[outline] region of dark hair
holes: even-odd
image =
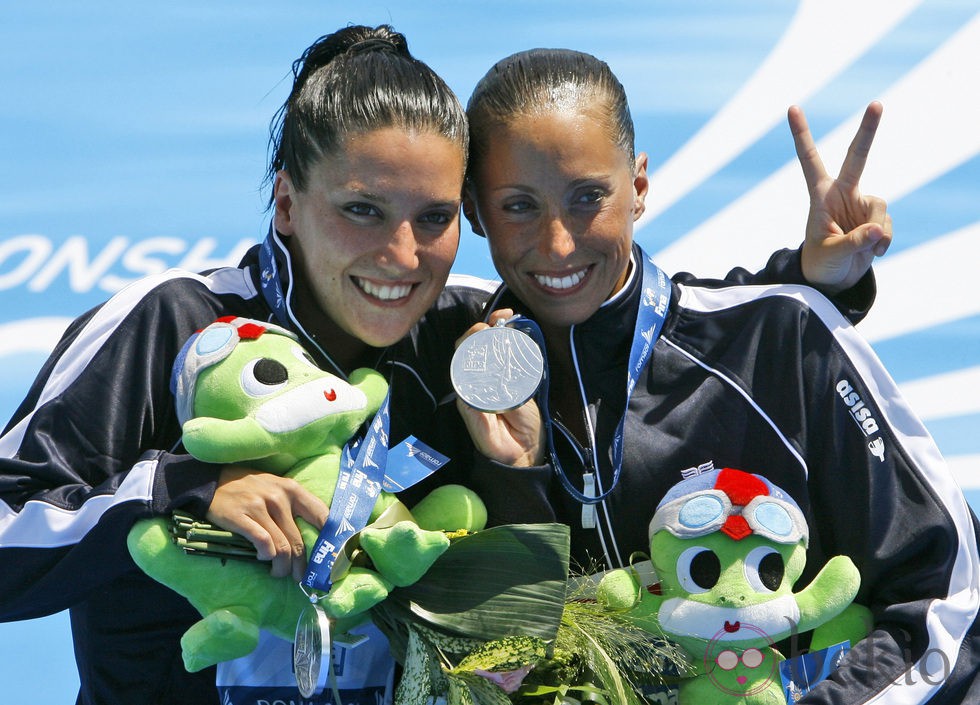
[[[624,88],[606,63],[589,54],[566,49],[532,49],[514,54],[496,63],[478,83],[466,106],[470,127],[470,173],[479,159],[488,149],[486,134],[492,126],[505,123],[514,117],[531,114],[558,106],[573,108],[587,106],[603,113],[612,140],[627,153],[631,166],[634,162],[634,128]]]
[[[468,145],[468,132],[465,114],[455,94],[431,68],[411,55],[404,36],[388,25],[376,27],[350,26],[316,40],[292,66],[293,84],[290,95],[274,117],[270,129],[270,161],[265,181],[272,184],[279,169],[286,169],[298,190],[307,186],[309,169],[319,158],[336,150],[346,135],[389,127],[396,127],[422,132],[434,132],[460,144],[465,156]]]

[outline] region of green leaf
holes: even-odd
[[[489,640],[520,634],[537,637],[549,641],[556,635],[564,608],[568,567],[569,529],[563,524],[528,524],[499,526],[455,539],[447,550],[420,581],[413,585],[393,590],[387,599],[377,607],[379,625],[418,622],[452,634]]]
[[[525,705],[550,703],[561,705],[565,696],[572,697],[583,703],[594,703],[598,705],[612,705],[605,696],[605,692],[591,685],[572,686],[568,685],[548,686],[539,685],[532,688],[523,687],[513,696],[512,703],[527,704]]]
[[[546,657],[546,643],[538,638],[523,636],[513,636],[494,640],[486,643],[476,649],[468,655],[458,664],[457,669],[461,670],[512,671],[527,665],[535,665]]]
[[[610,693],[614,702],[624,705],[640,705],[636,694],[628,684],[624,682],[617,664],[592,634],[582,630],[582,635],[591,645],[593,658],[591,665],[601,683]]]
[[[399,705],[427,705],[432,697],[446,692],[446,684],[437,653],[414,628],[408,627],[407,655],[402,676],[395,695],[395,702]]]
[[[476,705],[473,696],[466,682],[462,679],[453,675],[447,676],[448,684],[448,692],[447,705]]]
[[[420,623],[415,623],[411,626],[431,645],[441,654],[448,656],[457,656],[471,653],[485,644],[486,642],[478,638],[455,636],[427,627]],[[451,667],[453,659],[444,657],[444,666]]]
[[[476,705],[512,705],[510,698],[500,687],[483,677],[473,673],[454,673],[449,675],[449,679],[456,679],[467,687],[472,702]]]

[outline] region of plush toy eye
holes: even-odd
[[[307,351],[300,347],[297,346],[292,348],[293,355],[304,364],[315,368],[320,369],[312,357]]]
[[[247,363],[241,372],[241,385],[244,391],[251,396],[259,397],[268,395],[285,386],[288,380],[288,372],[285,366],[279,361],[268,358],[258,358]]]
[[[785,566],[782,556],[770,546],[760,546],[749,552],[744,561],[744,569],[746,578],[750,586],[759,593],[775,592],[781,584],[785,573]]]
[[[720,578],[721,566],[718,556],[712,550],[699,546],[686,549],[677,559],[677,577],[682,588],[691,595],[706,592],[715,586]]]

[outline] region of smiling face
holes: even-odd
[[[307,187],[298,191],[286,171],[278,173],[275,188],[275,224],[295,260],[294,275],[297,292],[292,304],[303,322],[339,361],[354,359],[365,346],[384,347],[401,340],[435,300],[445,285],[459,241],[459,206],[465,157],[459,145],[436,133],[415,133],[395,127],[347,135],[338,151],[323,156],[310,171]]]
[[[606,117],[587,109],[558,110],[545,108],[489,126],[484,139],[488,149],[476,165],[465,211],[478,230],[486,234],[497,273],[530,309],[541,326],[564,327],[584,321],[622,286],[628,274],[634,221],[642,212],[647,186],[646,155],[640,154],[632,166],[627,152],[613,141]]]

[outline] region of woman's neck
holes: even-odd
[[[294,300],[298,304],[294,306],[294,313],[303,328],[316,344],[345,375],[360,367],[374,367],[380,351],[342,329],[313,302],[313,297],[301,291],[297,291]]]
[[[572,326],[565,325],[557,326],[539,322],[547,350],[550,381],[550,401],[553,411],[557,413],[565,427],[584,445],[589,444],[586,434],[585,413],[573,346],[572,335],[573,327],[586,324],[586,321],[581,321]],[[620,297],[628,295],[628,290],[635,267],[631,258],[630,262],[614,290],[603,305],[609,304]],[[613,343],[619,344],[616,340],[605,338],[594,344],[597,348],[604,348]],[[586,320],[592,320],[597,311]]]
[[[543,335],[549,358],[555,357],[557,362],[563,365],[571,362],[570,334],[571,326],[551,326],[547,324],[539,324]]]

